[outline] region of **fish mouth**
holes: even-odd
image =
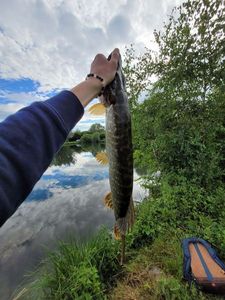
[[[116,96],[116,91],[122,87],[125,89],[125,79],[121,71],[122,61],[120,56],[117,69],[115,76],[115,77],[111,83],[105,87],[105,88],[102,95],[99,98],[100,102],[106,107],[110,107],[108,106],[113,105],[116,103],[117,94]],[[111,57],[111,54],[110,54],[107,59],[110,61]]]

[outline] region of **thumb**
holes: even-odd
[[[111,62],[116,65],[118,64],[120,56],[120,53],[118,48],[115,48],[111,54],[111,57],[110,62]]]

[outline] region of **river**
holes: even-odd
[[[46,254],[46,249],[56,249],[59,240],[66,240],[70,237],[75,237],[80,240],[89,238],[103,225],[112,228],[114,223],[114,217],[112,211],[104,207],[102,200],[104,195],[109,191],[108,166],[102,166],[96,161],[95,156],[101,147],[92,146],[84,150],[83,149],[66,146],[62,148],[49,167],[35,186],[32,192],[16,212],[0,229],[0,300],[6,300],[11,299],[11,294],[24,279],[24,275],[35,269]],[[145,195],[145,191],[134,180],[134,200],[141,201]],[[135,178],[138,178],[136,171]]]

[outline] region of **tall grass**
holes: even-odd
[[[101,229],[97,235],[87,242],[83,243],[79,243],[76,241],[72,241],[68,243],[60,242],[57,251],[50,252],[40,268],[31,276],[33,280],[27,287],[27,291],[20,299],[49,300],[47,299],[61,300],[80,299],[84,300],[95,299],[105,299],[105,291],[111,287],[114,281],[115,274],[118,274],[121,268],[118,261],[119,243],[112,238],[110,233],[105,229]]]

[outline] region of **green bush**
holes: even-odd
[[[177,279],[172,277],[162,277],[157,281],[155,289],[155,299],[159,299],[178,300],[187,300],[200,299],[198,300],[204,299],[198,291],[194,288],[190,289],[187,285],[181,284],[180,280]]]
[[[171,175],[162,179],[159,186],[160,188],[160,192],[149,198],[144,200],[137,208],[137,216],[133,229],[128,238],[129,245],[133,247],[137,247],[150,242],[156,238],[160,234],[165,234],[169,231],[182,231],[183,235],[197,235],[210,240],[211,242],[220,244],[224,250],[225,230],[224,232],[225,218],[225,202],[223,196],[225,193],[225,187],[219,187],[209,192],[195,184],[190,182],[184,177],[169,174]]]
[[[69,243],[61,242],[58,249],[59,250],[49,253],[47,258],[35,281],[30,284],[26,295],[27,299],[49,299],[60,300],[64,299],[68,300],[79,299],[93,300],[104,299],[104,291],[113,284],[113,277],[121,268],[118,261],[118,242],[113,240],[110,233],[105,229],[101,229],[98,234],[89,241],[83,244],[72,241]]]

